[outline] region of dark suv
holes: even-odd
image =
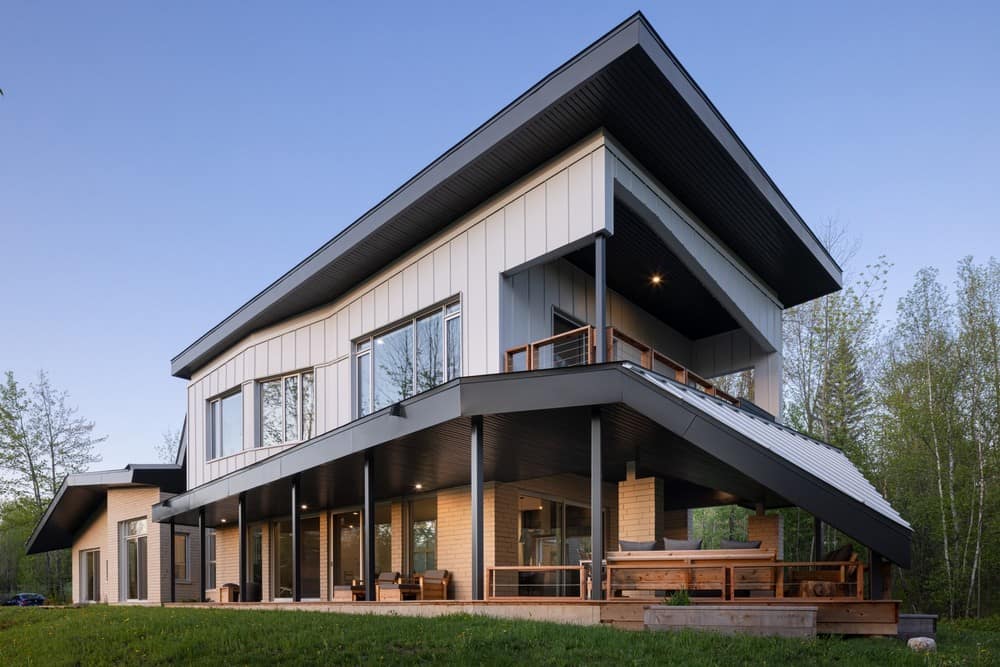
[[[30,606],[39,606],[44,605],[45,599],[42,595],[31,593],[21,593],[7,600],[5,604],[8,606],[19,606],[23,607]]]

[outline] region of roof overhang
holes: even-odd
[[[679,479],[684,494],[705,498],[705,504],[718,504],[702,491],[722,491],[731,502],[763,502],[767,507],[799,506],[904,567],[909,567],[911,529],[838,450],[669,380],[661,385],[626,365],[606,365],[461,378],[359,420],[154,506],[153,519],[195,524],[202,507],[209,525],[235,520],[237,497],[246,493],[249,517],[256,519],[288,515],[290,480],[300,477],[299,495],[312,507],[346,507],[360,503],[363,452],[374,447],[376,498],[382,500],[414,493],[413,482],[420,481],[425,491],[468,485],[470,416],[484,415],[484,478],[488,481],[517,481],[561,473],[589,474],[589,407],[605,406],[606,422],[604,455],[605,482],[623,480],[626,461],[637,460],[644,474]],[[844,483],[794,453],[773,444],[775,440],[809,449],[822,467],[836,462]],[[717,411],[723,409],[739,412],[738,422]]]
[[[172,359],[172,374],[187,379],[200,367],[254,331],[333,300],[507,186],[598,129],[604,128],[771,287],[786,308],[836,290],[842,284],[840,268],[716,109],[641,14],[637,13],[539,82],[332,239]]]
[[[184,467],[172,464],[130,464],[123,469],[72,474],[65,479],[34,530],[26,545],[27,554],[33,554],[71,547],[75,536],[87,523],[95,512],[105,503],[108,490],[114,488],[141,487],[157,487],[165,492],[178,493],[185,489]]]

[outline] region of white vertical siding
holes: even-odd
[[[461,296],[463,307],[463,372],[470,375],[500,371],[504,341],[501,335],[501,284],[507,271],[538,265],[527,273],[541,276],[541,263],[559,254],[564,246],[587,238],[606,223],[604,138],[594,136],[456,222],[450,229],[413,251],[337,301],[257,333],[193,377],[189,388],[189,422],[195,426],[189,437],[189,483],[193,487],[273,453],[279,448],[253,449],[254,381],[307,368],[316,368],[317,432],[324,432],[349,422],[352,416],[351,341],[456,294]],[[206,398],[244,383],[244,452],[218,461],[205,462],[204,412]],[[553,303],[582,319],[592,321],[592,293],[587,296],[587,281],[572,272],[555,271],[551,287]]]

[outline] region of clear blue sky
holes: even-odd
[[[0,369],[11,369],[24,382],[43,367],[108,438],[102,468],[149,460],[163,430],[181,425],[186,383],[169,377],[169,359],[531,85],[639,7],[808,222],[815,227],[834,216],[863,240],[858,266],[884,252],[895,262],[890,292],[894,304],[921,265],[939,266],[949,282],[957,259],[971,253],[982,259],[1000,250],[1000,16],[999,3],[714,3],[506,2],[456,10],[457,3],[361,3],[354,9],[327,2],[47,3],[5,0],[0,9],[0,197]]]

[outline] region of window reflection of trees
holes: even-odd
[[[413,395],[413,354],[412,325],[408,325],[375,339],[373,355],[373,364],[375,369],[374,388],[375,411]]]

